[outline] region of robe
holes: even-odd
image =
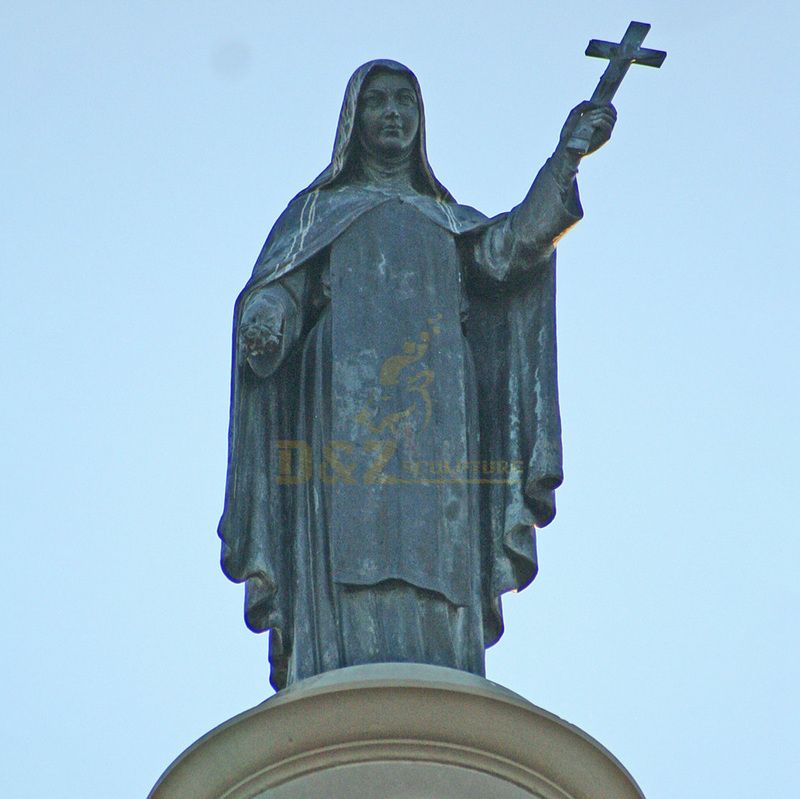
[[[424,195],[350,184],[311,190],[295,199],[277,222],[236,305],[228,478],[225,509],[220,525],[223,570],[233,580],[246,583],[246,622],[254,631],[270,630],[271,681],[276,688],[329,669],[366,662],[413,661],[444,665],[483,674],[484,650],[502,635],[501,593],[526,587],[536,574],[535,527],[549,524],[555,512],[554,493],[562,478],[555,349],[555,243],[582,215],[574,185],[563,186],[547,163],[531,189],[537,224],[522,225],[518,209],[490,220],[472,208]],[[249,363],[238,348],[238,325],[252,302],[266,302],[279,309],[284,326],[279,350]]]

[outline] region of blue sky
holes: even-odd
[[[540,534],[541,575],[529,590],[506,600],[507,633],[488,656],[488,676],[585,729],[621,758],[650,798],[796,796],[798,685],[797,479],[798,425],[798,271],[795,238],[798,129],[797,13],[789,2],[739,6],[721,2],[499,3],[347,3],[198,2],[64,3],[9,2],[3,16],[3,131],[0,326],[4,368],[0,462],[7,558],[2,587],[2,794],[11,797],[143,797],[174,756],[211,727],[267,697],[266,638],[248,633],[242,621],[242,591],[219,572],[216,529],[224,489],[232,306],[273,220],[328,161],[345,81],[356,66],[374,57],[396,57],[417,72],[426,99],[430,161],[457,199],[493,215],[518,203],[553,147],[568,109],[590,95],[604,64],[582,55],[589,38],[619,39],[631,18],[654,24],[646,44],[670,52],[663,69],[632,68],[616,99],[620,119],[611,144],[583,163],[579,179],[586,218],[559,246],[559,346],[566,475],[555,523]]]

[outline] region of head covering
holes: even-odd
[[[354,145],[354,133],[361,90],[369,76],[376,71],[389,71],[404,74],[409,78],[415,90],[419,108],[419,131],[417,139],[417,159],[421,184],[420,190],[443,202],[454,202],[452,195],[437,179],[429,163],[426,150],[425,117],[421,91],[417,78],[409,68],[397,61],[386,59],[379,59],[368,62],[357,69],[348,82],[338,122],[331,163],[311,184],[300,192],[296,197],[300,197],[312,191],[329,187],[342,177],[348,164]]]

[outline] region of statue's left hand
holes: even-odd
[[[598,106],[588,101],[584,101],[572,109],[561,131],[558,149],[565,149],[579,122],[583,121],[592,127],[592,134],[589,148],[585,155],[593,153],[609,141],[617,118],[617,112],[613,105]]]

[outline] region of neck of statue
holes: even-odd
[[[364,183],[378,187],[397,189],[402,190],[413,191],[412,170],[413,159],[411,150],[393,157],[383,154],[379,157],[372,153],[362,151],[360,162],[361,179]]]

